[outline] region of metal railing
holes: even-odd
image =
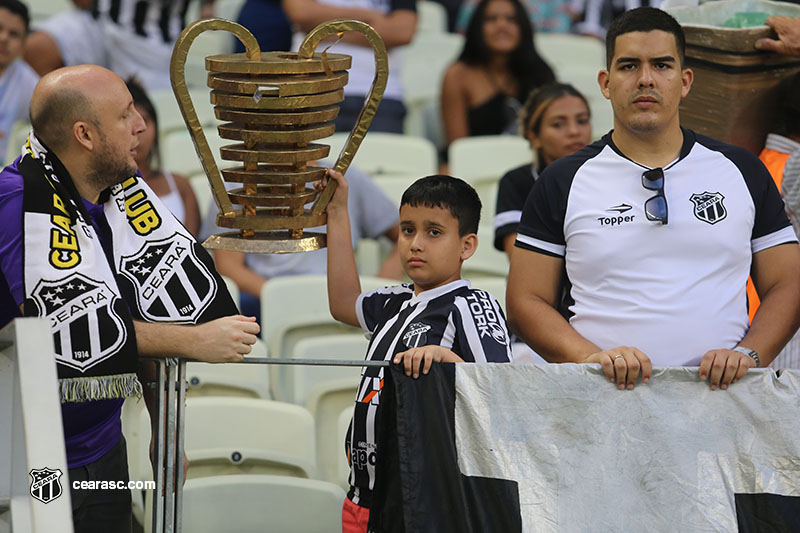
[[[153,502],[152,523],[152,533],[180,533],[182,529],[182,502],[184,475],[182,466],[185,438],[185,404],[187,388],[186,377],[186,363],[197,361],[181,359],[176,360],[152,359],[157,365],[156,390],[163,392],[157,395],[156,409],[159,414],[156,429],[153,434],[154,450],[154,465],[164,465],[163,468],[154,468],[154,478],[156,486]],[[363,366],[386,367],[390,365],[388,361],[270,358],[258,357],[248,357],[237,363],[224,364],[256,364],[365,367]]]

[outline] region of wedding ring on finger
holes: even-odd
[[[625,357],[621,354],[616,354],[614,357],[614,361],[617,361],[615,360]]]

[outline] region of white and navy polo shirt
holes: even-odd
[[[578,333],[604,350],[621,345],[636,346],[652,359],[654,366],[695,366],[709,349],[735,347],[749,328],[745,287],[754,253],[778,245],[797,242],[784,210],[782,200],[766,168],[751,152],[683,130],[684,142],[678,159],[665,167],[664,190],[669,212],[668,224],[647,220],[643,204],[656,193],[642,186],[642,173],[649,169],[625,157],[614,144],[610,134],[574,154],[554,162],[542,173],[524,207],[516,244],[520,248],[565,259],[566,275],[571,286],[570,323]]]
[[[366,359],[374,361],[391,360],[394,355],[415,347],[439,345],[451,350],[465,361],[479,363],[511,361],[511,350],[505,316],[499,304],[490,293],[472,288],[467,280],[458,280],[437,288],[422,292],[415,296],[411,285],[385,287],[359,296],[356,305],[358,319],[370,341]],[[383,387],[384,367],[364,367],[356,397],[354,413],[345,443],[351,467],[349,498],[355,503],[365,507],[370,507],[370,496],[375,484],[375,467],[378,455],[376,432],[379,425],[381,391]]]

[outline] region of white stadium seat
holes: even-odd
[[[316,456],[314,446],[314,422],[309,412],[300,406],[266,400],[235,397],[191,397],[186,400],[185,433],[185,450],[191,466],[187,478],[205,477],[213,475],[242,473],[294,475],[300,477],[312,477],[316,475]]]
[[[286,533],[341,533],[341,515],[345,494],[339,486],[322,481],[274,476],[238,476],[232,475],[188,480],[183,490],[183,531],[194,533],[217,533],[225,531],[240,533],[260,533],[267,531]]]

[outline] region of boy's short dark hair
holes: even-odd
[[[461,179],[446,175],[432,175],[416,180],[404,193],[401,200],[401,205],[433,207],[448,209],[453,216],[458,220],[460,237],[471,233],[477,233],[480,218],[481,204],[480,198],[474,188]]]
[[[29,23],[30,23],[28,7],[19,0],[0,0],[0,7],[8,10],[12,13],[19,16],[23,19],[26,33],[27,34],[29,30]]]
[[[685,36],[681,26],[674,17],[660,9],[649,7],[640,7],[625,12],[616,17],[611,23],[606,34],[606,48],[607,68],[611,68],[611,63],[614,55],[616,38],[621,35],[632,32],[647,32],[659,30],[670,33],[674,36],[681,67],[684,63],[685,57]]]

